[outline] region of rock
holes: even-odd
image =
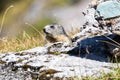
[[[36,53],[34,52],[42,54],[47,54],[48,52],[48,51],[47,47],[37,47],[35,48],[34,48],[27,50],[21,52],[25,52],[29,53],[27,52],[32,53]]]
[[[87,8],[85,12],[83,12],[87,15],[84,15],[85,19],[85,23],[86,23],[90,26],[94,26],[92,25],[97,26],[98,26],[98,23],[95,18],[94,15],[96,11],[94,8]],[[85,26],[85,25],[86,24],[82,25]]]
[[[120,17],[118,18],[113,19],[115,24],[113,25],[112,29],[112,33],[118,35],[120,35]]]
[[[106,25],[107,28],[108,29],[112,32],[115,33],[117,29],[118,30],[119,29],[120,15],[120,2],[119,2],[115,0],[116,1],[108,0],[110,1],[105,1],[100,3],[97,7],[96,10],[95,17],[99,24],[99,26],[102,26],[100,27],[105,28]]]
[[[86,57],[87,54],[87,58],[90,59],[102,61],[107,61],[108,59],[107,60],[108,55],[110,57],[115,57],[117,53],[117,55],[118,59],[119,57],[119,49],[117,49],[117,52],[116,49],[117,48],[119,48],[119,45],[118,44],[120,43],[119,41],[120,35],[119,37],[120,33],[119,34],[120,30],[120,25],[119,27],[120,18],[118,17],[113,19],[112,20],[110,16],[109,19],[105,20],[102,17],[100,20],[95,19],[95,15],[94,17],[95,11],[95,9],[91,8],[87,8],[84,16],[85,16],[86,21],[82,28],[81,27],[81,31],[77,34],[72,37],[73,42],[77,42],[78,44],[79,45],[72,50],[68,52],[73,53],[75,54],[76,52],[77,56],[84,57]],[[102,3],[106,3],[102,1],[97,7],[97,10],[99,6],[102,6]],[[112,40],[114,40],[118,42],[117,46],[114,46],[116,45],[115,42]],[[110,8],[106,5],[103,5],[108,8]],[[118,1],[116,5],[119,4]],[[96,20],[99,22],[97,24]],[[97,40],[99,41],[101,42],[97,42]],[[117,10],[119,8],[118,6]],[[115,44],[115,45],[113,45],[111,44]],[[109,3],[112,4],[114,3]],[[102,7],[101,9],[103,9]],[[116,17],[115,15],[114,17]],[[112,22],[113,21],[115,22]],[[105,37],[106,36],[108,37]]]
[[[61,42],[59,41],[66,42],[70,42],[70,38],[69,37],[62,26],[58,24],[51,24],[46,26],[45,26],[43,30],[46,36],[46,40],[50,41],[51,42]]]
[[[62,53],[67,53],[69,50],[73,49],[76,45],[75,44],[71,44],[68,42],[58,42],[54,43],[48,46],[48,53],[55,53],[53,54],[57,53],[61,54]]]
[[[116,1],[106,1],[101,3],[97,6],[96,13],[97,16],[101,16],[105,19],[107,19],[114,18],[120,16],[120,3]]]
[[[53,55],[49,54],[40,54],[36,55],[35,53],[29,53],[25,52],[23,55],[23,53],[19,53],[9,54],[0,55],[0,58],[1,60],[6,62],[7,63],[0,64],[0,79],[3,80],[13,79],[16,80],[16,79],[23,80],[27,80],[40,79],[44,80],[50,78],[54,79],[55,78],[65,78],[79,76],[89,76],[96,77],[100,76],[103,71],[106,73],[113,72],[115,72],[109,67],[116,67],[116,65],[119,66],[119,64],[114,64],[92,60],[87,59],[73,56],[71,56],[67,54]],[[14,60],[9,60],[9,64],[8,61],[9,57],[7,56],[14,56],[12,55],[16,56],[17,59],[13,61]],[[21,63],[20,61],[19,63],[19,59],[22,59]]]
[[[95,37],[95,36],[108,35],[112,32],[104,30],[101,30],[98,28],[92,26],[92,27],[89,26],[84,29],[79,33],[73,36],[72,39],[75,43],[76,40],[77,42],[83,40],[87,38]]]

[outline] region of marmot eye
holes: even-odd
[[[49,27],[54,29],[54,26],[51,26]]]

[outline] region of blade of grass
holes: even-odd
[[[108,37],[104,35],[103,36],[112,41],[118,45],[120,46],[120,43],[117,42],[109,37]]]
[[[8,7],[5,11],[3,15],[3,16],[0,28],[0,34],[1,34],[3,27],[3,26],[5,19],[6,15],[10,9],[14,7],[13,5],[12,5]]]
[[[100,42],[102,42],[110,44],[119,48],[120,48],[120,46],[113,43],[107,41],[97,40],[95,41]]]

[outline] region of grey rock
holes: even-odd
[[[34,52],[41,54],[47,54],[48,52],[48,51],[47,47],[37,47],[27,50],[21,51],[24,52],[28,52],[33,53],[31,52],[36,53]]]
[[[11,78],[12,79],[17,80],[26,80],[39,79],[37,78],[45,79],[42,76],[43,73],[48,72],[48,73],[44,75],[54,74],[53,75],[52,79],[53,78],[57,77],[61,78],[79,76],[89,76],[98,77],[102,73],[101,70],[105,72],[105,73],[114,72],[114,71],[109,68],[112,67],[116,67],[116,64],[107,63],[105,62],[101,62],[93,60],[91,60],[83,58],[72,56],[66,54],[56,55],[44,54],[38,55],[31,53],[24,52],[26,53],[22,54],[24,53],[14,53],[14,57],[15,55],[17,59],[14,62],[9,60],[9,63],[7,63],[7,61],[8,60],[1,59],[4,61],[6,61],[6,62],[6,63],[0,65],[0,72],[1,70],[0,76],[1,80],[7,80]],[[8,56],[13,56],[13,54],[9,54],[7,55],[0,55],[1,57],[8,58]],[[22,59],[21,61],[19,60]],[[24,57],[26,58],[23,58]]]
[[[57,42],[55,43],[54,43],[48,46],[48,53],[57,53],[55,52],[62,53],[66,53],[71,50],[76,46],[75,44],[71,44],[68,42]]]
[[[116,1],[107,1],[100,3],[97,7],[96,12],[97,10],[96,15],[99,16],[100,15],[101,16],[105,19],[107,19],[114,18],[120,16],[120,3]]]
[[[113,25],[112,29],[112,33],[115,34],[120,35],[120,17],[118,18],[113,19],[115,24]]]
[[[96,20],[98,21],[99,25],[102,29],[106,29],[107,31],[107,29],[113,33],[114,34],[115,33],[116,34],[120,34],[118,33],[119,29],[120,15],[119,16],[120,10],[119,11],[120,7],[119,4],[120,6],[120,2],[116,0],[106,0],[108,1],[104,1],[99,4],[96,9],[95,16]]]

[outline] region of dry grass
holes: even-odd
[[[20,33],[16,36],[16,34],[14,34],[15,36],[13,37],[9,36],[11,37],[5,37],[0,39],[0,53],[4,53],[18,51],[24,50],[32,48],[39,46],[42,46],[45,42],[45,40],[42,31],[41,33],[42,27],[42,26],[46,24],[47,23],[52,22],[52,20],[46,19],[41,21],[38,23],[43,23],[41,24],[37,27],[32,25],[33,24],[26,23],[26,27],[27,25],[28,27],[24,29],[23,28],[21,32],[20,28],[19,31]],[[5,19],[9,18],[8,15],[7,15],[13,6],[11,7],[12,6],[8,7],[4,13],[3,17],[1,21],[2,22],[0,28],[0,35],[3,30],[4,25],[6,24]],[[16,11],[19,13],[20,13],[20,10]]]
[[[120,80],[120,68],[116,68],[112,70],[116,71],[115,72],[107,73],[109,74],[101,73],[102,74],[101,77],[95,77],[97,78],[93,77],[85,77],[81,80]]]
[[[74,28],[74,27],[71,29],[72,31],[68,33],[68,37],[69,35],[71,37],[80,32],[80,31],[79,27],[80,29],[79,25],[77,28]]]
[[[45,41],[43,36],[41,35],[34,36],[30,36],[25,32],[23,32],[23,34],[21,36],[12,38],[4,38],[0,40],[0,53],[2,53],[11,52],[16,51],[14,52],[24,50],[32,48],[39,46],[42,46],[44,42]]]

